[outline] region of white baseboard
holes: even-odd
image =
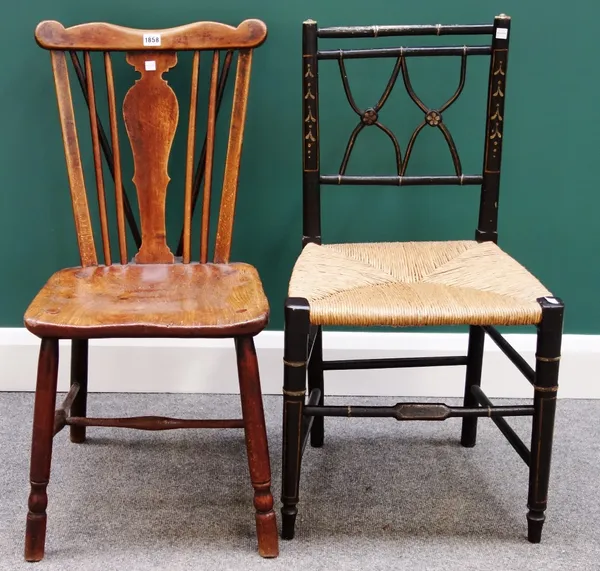
[[[232,340],[128,339],[90,341],[90,371],[89,390],[96,392],[237,393],[238,389],[233,344]],[[432,368],[326,372],[326,395],[357,395],[423,397],[448,397],[463,396],[464,367],[438,367]],[[466,354],[467,334],[391,332],[326,332],[324,336],[325,359],[375,358]],[[600,335],[565,335],[563,339],[559,398],[600,398]],[[39,340],[22,328],[0,328],[0,391],[33,391],[35,386]],[[532,396],[530,385],[491,340],[487,339],[482,385],[490,397],[518,398]],[[281,394],[283,333],[279,331],[264,331],[256,339],[264,394]],[[535,346],[535,334],[512,334],[505,337],[533,366]],[[70,343],[61,341],[61,362],[59,370],[59,391],[68,388]]]

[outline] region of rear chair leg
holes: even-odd
[[[551,460],[552,445],[558,383],[558,376],[563,324],[564,305],[560,299],[551,297],[537,299],[542,307],[542,319],[538,329],[534,402],[534,412],[532,426],[531,457],[528,504],[528,540],[533,543],[540,543],[542,530],[545,519]]]
[[[70,416],[81,417],[86,417],[87,411],[88,366],[88,339],[72,339],[71,360],[71,386],[78,383],[79,387],[77,395],[71,406]],[[83,443],[86,439],[86,426],[72,426],[70,428],[70,440],[74,443]]]
[[[258,366],[254,344],[252,337],[239,337],[235,341],[243,418],[244,422],[247,453],[251,480],[254,491],[254,504],[256,511],[256,525],[259,554],[263,557],[278,557],[278,538],[276,516],[273,507],[274,503],[271,488],[271,473],[266,429],[265,424],[261,389]]]
[[[306,299],[298,298],[287,298],[285,309],[283,411],[283,449],[282,472],[282,539],[293,539],[299,494],[302,442],[303,412],[306,390],[306,373],[309,327],[309,306]]]
[[[324,384],[323,361],[322,338],[322,327],[318,327],[311,354],[310,360],[308,364],[308,386],[309,394],[313,389],[317,389],[321,391],[321,395],[317,405],[322,407],[324,403]],[[318,416],[313,418],[313,421],[310,438],[311,446],[318,448],[323,446],[324,438],[324,417]]]
[[[38,365],[37,381],[34,410],[30,473],[30,483],[31,487],[28,504],[29,508],[26,521],[25,560],[32,562],[40,561],[44,557],[46,530],[47,487],[50,475],[57,383],[59,350],[58,339],[43,338],[41,344]]]
[[[482,327],[472,325],[469,329],[469,340],[466,373],[464,400],[464,407],[477,407],[478,403],[472,394],[471,390],[473,386],[479,386],[481,382],[484,344],[485,340],[485,332]],[[462,422],[461,445],[465,447],[474,447],[476,443],[477,427],[477,417],[469,418],[464,417]]]

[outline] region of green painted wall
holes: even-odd
[[[267,0],[211,0],[195,2],[188,0],[104,0],[92,3],[75,0],[30,0],[3,7],[1,46],[4,57],[0,84],[1,134],[0,143],[0,326],[20,326],[22,314],[31,298],[54,270],[78,263],[48,55],[34,44],[33,29],[40,19],[58,19],[66,25],[102,20],[137,27],[166,27],[198,20],[215,20],[235,24],[248,17],[262,18],[270,28],[267,43],[257,51],[252,84],[233,257],[254,263],[261,272],[272,307],[271,328],[282,329],[282,305],[293,260],[298,253],[301,233],[300,46],[301,21],[311,17],[323,25],[351,25],[375,23],[477,23],[489,21],[502,11],[513,16],[500,217],[500,243],[567,302],[566,329],[568,333],[600,333],[600,304],[586,302],[596,298],[599,283],[600,189],[596,174],[600,144],[596,23],[600,17],[600,4],[575,0],[568,10],[556,0],[474,0],[406,2],[342,0],[294,2]],[[324,239],[328,241],[472,238],[476,222],[477,190],[445,188],[331,188],[324,193]],[[485,67],[474,61],[463,98],[446,115],[467,170],[480,170],[484,111]],[[355,118],[345,101],[334,62],[325,63],[332,68],[323,93],[323,166],[330,171],[336,169]],[[458,58],[445,71],[426,60],[410,61],[415,87],[425,101],[436,106],[452,93],[458,77]],[[349,172],[391,172],[393,155],[383,134],[370,132],[359,143]],[[349,63],[350,81],[360,106],[369,106],[380,94],[392,65],[391,59],[370,71],[360,62]],[[399,83],[381,118],[398,132],[403,148],[421,116]],[[426,165],[435,163],[438,174],[448,174],[451,162],[435,131],[428,131],[418,145],[411,168],[412,174],[424,174]],[[183,176],[173,171],[172,196],[179,190]],[[121,70],[116,79],[130,82],[133,76]],[[184,145],[176,144],[175,151],[180,154]]]

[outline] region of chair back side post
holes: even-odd
[[[113,158],[109,168],[114,175],[115,202],[120,264],[128,263],[125,229],[126,204],[122,181],[118,120],[121,115],[132,151],[134,172],[133,180],[137,193],[141,231],[141,243],[133,259],[139,264],[174,263],[176,259],[166,241],[166,196],[170,181],[168,165],[175,133],[179,125],[179,100],[168,81],[168,71],[177,65],[179,51],[193,51],[186,157],[182,241],[182,262],[191,263],[191,233],[196,191],[193,163],[196,146],[196,112],[200,58],[202,53],[212,51],[206,143],[201,157],[205,182],[203,205],[209,208],[212,183],[216,114],[224,86],[219,78],[219,50],[227,50],[225,78],[233,51],[239,52],[215,245],[214,263],[229,263],[253,49],[266,40],[266,26],[259,20],[245,20],[237,28],[213,22],[201,22],[164,30],[141,30],[100,23],[87,24],[66,28],[59,23],[50,21],[39,23],[35,36],[39,45],[51,53],[75,224],[82,266],[98,265],[98,261],[84,176],[66,57],[69,51],[75,64],[77,50],[83,52],[85,74],[75,66],[88,104],[104,264],[112,264],[101,147],[106,159]],[[111,140],[109,149],[97,112],[98,108],[90,52],[103,52]],[[126,60],[139,74],[118,110],[111,56],[113,52],[123,52]],[[200,262],[207,262],[209,216],[203,211],[200,242]]]
[[[505,115],[504,110],[505,102],[507,69],[511,19],[507,16],[502,15],[495,17],[492,41],[492,51],[490,62],[488,97],[485,137],[485,148],[483,166],[483,180],[481,192],[478,227],[476,233],[476,240],[480,242],[487,241],[497,242],[498,208],[502,150]]]
[[[318,69],[317,46],[317,22],[309,20],[303,23],[303,37],[302,62],[303,84],[302,96],[303,124],[303,233],[302,247],[309,243],[321,244],[320,169],[319,142]]]

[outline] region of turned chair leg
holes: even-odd
[[[49,481],[53,440],[59,352],[58,339],[43,338],[41,342],[38,366],[34,411],[30,473],[30,483],[31,487],[28,504],[29,508],[26,521],[25,560],[32,562],[39,561],[44,557],[46,530],[47,485]]]
[[[479,386],[481,381],[485,336],[485,332],[483,328],[478,326],[471,326],[469,329],[469,340],[467,360],[464,400],[464,407],[477,407],[478,403],[473,395],[471,390],[473,386]],[[461,445],[465,447],[474,447],[476,443],[477,427],[477,417],[470,418],[464,417],[462,422]]]
[[[322,338],[322,327],[318,327],[311,354],[311,358],[308,364],[308,387],[309,393],[314,389],[320,390],[321,394],[319,401],[315,404],[322,407],[324,403],[324,384],[323,361]],[[324,440],[324,417],[318,416],[313,419],[311,431],[310,440],[312,447],[322,447]]]
[[[564,306],[561,300],[550,297],[539,299],[542,309],[542,320],[538,328],[534,404],[534,412],[532,426],[531,457],[528,504],[528,540],[533,543],[540,543],[547,504],[554,424],[558,386],[558,376],[563,322]]]
[[[70,380],[71,385],[79,384],[79,389],[75,398],[71,406],[70,416],[79,417],[85,417],[87,413],[88,364],[88,339],[72,339]],[[74,443],[83,443],[86,439],[86,426],[70,426],[70,440]]]
[[[263,557],[278,557],[278,538],[276,516],[273,508],[274,502],[271,490],[271,473],[266,429],[264,415],[258,366],[254,344],[252,337],[240,337],[235,340],[243,418],[244,422],[247,453],[251,480],[254,491],[254,504],[256,511],[256,525],[259,554]]]
[[[306,300],[299,298],[289,298],[286,303],[285,312],[283,411],[283,450],[282,473],[282,538],[290,540],[294,538],[297,507],[299,499],[299,487],[303,433],[303,412],[306,389],[306,369],[309,327],[309,307]]]

